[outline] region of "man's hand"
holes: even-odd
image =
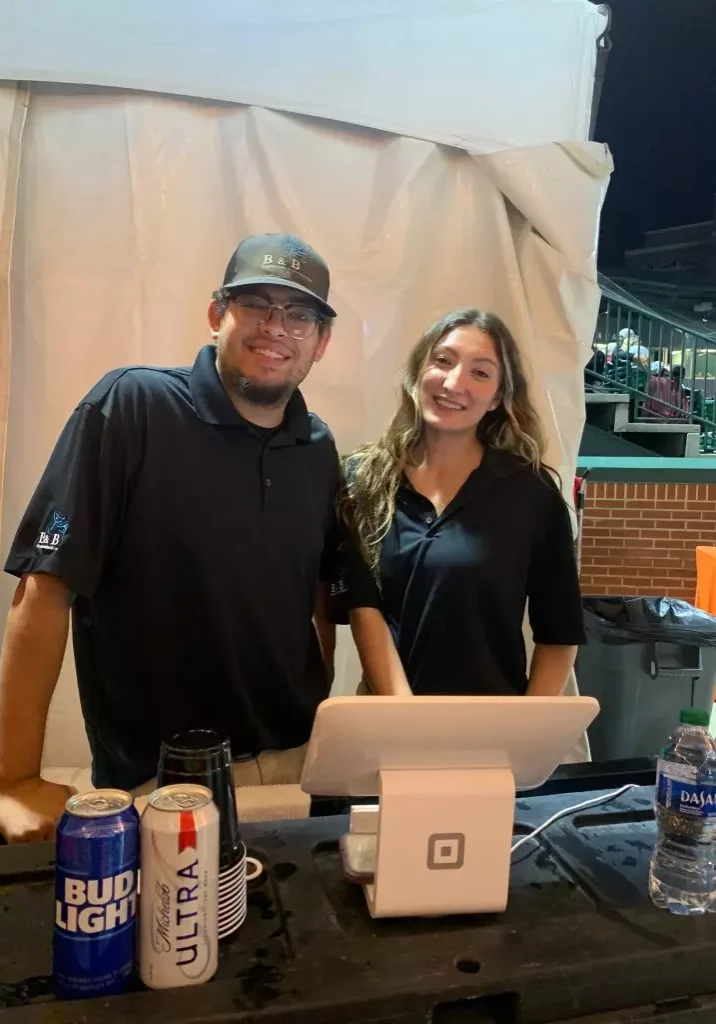
[[[67,787],[46,781],[39,777],[34,777],[13,785],[3,787],[0,791],[0,834],[10,843],[26,843],[52,839],[55,833],[56,824],[72,791]]]

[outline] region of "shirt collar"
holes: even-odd
[[[480,468],[483,472],[483,476],[494,478],[509,476],[522,471],[531,471],[531,466],[517,455],[508,451],[487,445],[485,450]]]
[[[531,471],[531,467],[516,455],[487,445],[480,466],[471,473],[461,488],[441,514],[439,521],[443,522],[464,507],[466,503],[475,499],[496,480],[521,472]],[[407,477],[403,474],[398,493],[398,503],[420,507],[427,499],[413,488]]]
[[[223,385],[216,369],[216,346],[209,344],[200,349],[190,374],[190,388],[192,399],[197,415],[204,421],[210,424],[245,428],[249,431],[252,425],[236,410]],[[283,423],[270,442],[272,446],[289,443],[302,442],[309,442],[311,438],[311,426],[310,417],[303,397],[297,388],[293,393],[287,405]]]
[[[518,456],[510,452],[487,445],[484,452],[480,466],[471,473],[466,482],[470,481],[499,478],[512,475],[517,472],[524,471],[532,468]],[[414,490],[407,477],[403,474],[400,485],[411,491]]]

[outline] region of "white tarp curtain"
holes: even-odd
[[[0,4],[0,79],[99,85],[229,101],[316,116],[482,151],[588,138],[597,38],[606,29],[607,15],[588,0],[442,0],[432,3],[407,0],[197,0],[127,0],[115,5],[89,0],[3,0]]]
[[[329,422],[343,451],[379,434],[395,407],[395,385],[407,351],[425,327],[448,309],[468,304],[489,308],[503,316],[519,340],[550,442],[549,459],[571,481],[583,419],[582,368],[588,357],[598,304],[595,261],[598,215],[611,163],[603,146],[577,141],[526,147],[536,88],[522,87],[532,101],[503,138],[520,138],[522,147],[477,155],[422,139],[268,109],[75,85],[31,84],[26,116],[25,91],[8,81],[0,90],[0,452],[4,442],[6,397],[9,393],[1,527],[2,557],[60,429],[77,401],[105,370],[128,363],[188,364],[209,335],[204,310],[236,242],[251,231],[292,231],[307,239],[327,258],[333,277],[332,301],[340,316],[327,357],[306,382],[308,403]],[[44,763],[62,765],[87,763],[87,751],[69,656],[52,707]],[[357,680],[354,654],[344,642],[337,667],[339,689],[349,690]],[[562,62],[580,66],[581,100],[588,105],[592,79],[582,49]],[[5,613],[15,584],[5,576],[0,584],[0,616]],[[585,5],[566,0],[538,6],[568,12]],[[566,138],[558,115],[545,138]],[[489,44],[473,46],[476,66]],[[2,303],[10,280],[10,317]]]
[[[27,90],[18,86],[4,86],[0,82],[0,497],[2,492],[9,392],[10,336],[9,309],[9,274],[15,217],[22,133],[27,105]]]
[[[3,553],[58,433],[78,398],[108,369],[130,362],[189,363],[209,334],[203,311],[236,241],[252,231],[289,230],[309,240],[326,256],[333,274],[332,300],[340,317],[327,357],[306,382],[308,402],[331,424],[343,451],[378,433],[394,409],[396,379],[408,348],[427,325],[452,307],[471,303],[497,311],[517,334],[532,376],[534,395],[551,438],[550,458],[571,479],[582,422],[582,373],[598,303],[594,259],[597,218],[607,170],[602,147],[593,144],[557,145],[478,156],[424,142],[253,108],[228,107],[143,95],[34,86],[24,130],[11,266],[12,348],[7,456],[2,517]],[[54,707],[47,759],[66,764],[82,739],[69,668]],[[13,584],[3,581],[6,602]]]

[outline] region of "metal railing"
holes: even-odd
[[[636,422],[679,422],[697,424],[700,429],[700,450],[705,453],[716,452],[716,338],[708,332],[693,329],[637,303],[623,301],[616,297],[603,294],[592,346],[592,356],[585,370],[585,391],[608,391],[630,395],[630,420]]]

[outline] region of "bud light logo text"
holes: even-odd
[[[87,879],[65,876],[59,880],[55,920],[56,927],[66,933],[81,936],[94,936],[115,931],[130,923],[136,916],[137,903],[136,874],[135,870],[127,870],[112,876],[100,879]]]

